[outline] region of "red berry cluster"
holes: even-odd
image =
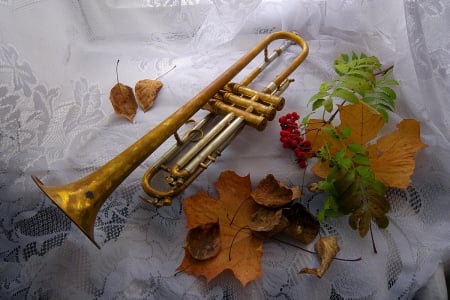
[[[293,112],[280,117],[279,121],[281,129],[280,134],[280,140],[284,148],[288,148],[293,149],[296,156],[296,160],[300,168],[305,168],[307,165],[307,160],[310,156],[311,146],[311,142],[305,138],[303,127],[299,127],[298,121],[300,118],[299,113]]]

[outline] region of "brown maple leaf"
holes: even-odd
[[[132,122],[136,113],[138,108],[134,94],[132,88],[120,83],[116,83],[113,87],[110,92],[110,100],[112,104],[114,111],[119,115],[127,119]]]
[[[249,282],[262,276],[261,269],[261,263],[263,239],[252,234],[250,230],[241,230],[251,222],[251,216],[257,211],[258,205],[250,198],[251,188],[250,176],[242,177],[231,171],[225,171],[219,177],[215,184],[219,199],[215,199],[203,191],[200,191],[194,195],[184,200],[184,209],[186,216],[188,229],[207,223],[219,221],[220,229],[221,251],[214,257],[207,260],[196,260],[186,251],[182,263],[177,269],[196,276],[204,276],[208,283],[225,270],[231,270],[236,278],[245,286]]]

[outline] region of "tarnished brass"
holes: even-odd
[[[279,111],[283,106],[285,100],[279,96],[287,87],[291,81],[288,77],[304,60],[308,53],[308,46],[305,40],[294,32],[275,32],[265,38],[198,94],[137,141],[97,170],[90,174],[74,182],[58,186],[44,185],[36,176],[32,176],[35,183],[80,229],[98,248],[99,246],[94,239],[94,224],[98,211],[109,196],[122,182],[134,170],[164,142],[174,134],[177,143],[150,168],[143,177],[142,184],[144,191],[152,198],[144,200],[157,206],[170,205],[173,197],[179,194],[206,168],[214,161],[239,132],[246,123],[263,130],[268,119],[273,119],[272,107]],[[292,44],[300,45],[301,51],[283,71],[261,91],[253,91],[247,87],[270,63]],[[232,79],[262,51],[264,51],[264,62],[239,84],[231,83]],[[210,112],[206,118],[195,124],[191,131],[180,138],[177,132],[181,126],[190,121],[192,116],[201,109],[210,107]],[[155,188],[151,185],[152,177],[161,170],[168,173],[166,180],[169,188],[163,191]],[[227,114],[206,135],[202,129],[219,114]],[[269,56],[267,52],[268,45],[275,40],[288,40]],[[189,144],[195,145],[170,168],[168,163]],[[256,108],[252,106],[252,101],[257,102]],[[261,105],[267,105],[268,109],[263,109]],[[226,95],[227,101],[220,101]]]

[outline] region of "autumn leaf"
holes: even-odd
[[[411,177],[414,171],[415,165],[415,160],[414,156],[416,152],[426,146],[420,139],[420,124],[416,120],[410,119],[404,119],[397,126],[397,130],[389,134],[378,139],[376,144],[368,147],[371,166],[376,178],[389,187],[402,188],[407,188],[411,182]]]
[[[249,224],[249,228],[254,234],[263,238],[268,238],[284,230],[289,225],[289,221],[283,213],[283,209],[273,209],[265,207],[260,207],[252,216],[251,224]]]
[[[110,92],[110,100],[112,104],[114,111],[119,115],[127,119],[132,122],[136,113],[138,108],[134,94],[132,88],[120,83],[116,83],[113,87]]]
[[[304,274],[310,274],[315,275],[320,278],[321,278],[328,269],[332,261],[340,250],[337,240],[336,236],[326,236],[328,237],[323,237],[319,239],[315,245],[315,250],[317,253],[320,260],[320,266],[317,268],[305,268],[301,269],[299,273]]]
[[[345,139],[345,144],[356,143],[361,145],[365,145],[376,137],[384,124],[382,116],[363,102],[359,102],[358,104],[351,105],[339,106],[339,110],[341,122],[337,129],[341,130],[343,128],[351,128],[351,135]]]
[[[298,186],[291,188],[288,187],[281,182],[275,179],[275,178],[272,174],[268,174],[264,179],[259,182],[254,191],[252,191],[251,195],[254,201],[259,204],[266,207],[273,208],[279,208],[285,206],[290,203],[295,199],[300,198],[301,194],[300,190]]]
[[[420,128],[419,123],[415,120],[410,119],[401,121],[397,126],[398,130],[390,134],[379,138],[374,146],[370,144],[378,135],[383,125],[383,121],[382,116],[363,103],[359,103],[339,107],[341,123],[337,128],[338,132],[345,128],[351,128],[351,134],[328,148],[330,156],[336,154],[338,150],[347,147],[352,144],[357,144],[367,148],[369,152],[370,164],[370,168],[374,173],[376,178],[389,187],[405,188],[410,184],[415,165],[414,154],[425,146],[420,139]],[[313,173],[322,178],[326,178],[329,171],[329,165],[318,161],[311,169]],[[316,136],[319,136],[323,146],[325,142],[331,141],[331,137],[326,138],[326,134],[322,132]],[[322,127],[322,131],[328,127]]]
[[[311,141],[311,152],[313,153],[317,152],[321,148],[327,143],[331,141],[330,136],[326,132],[327,129],[331,129],[333,125],[325,123],[322,119],[310,119],[306,127],[306,139]]]
[[[282,231],[290,236],[304,244],[308,244],[312,242],[317,236],[319,232],[320,228],[320,224],[316,217],[311,214],[306,208],[306,207],[299,203],[296,203],[290,207],[283,210],[284,215],[288,221],[288,226]]]
[[[220,226],[218,222],[209,222],[211,223],[202,224],[190,229],[187,235],[186,242],[186,249],[193,258],[199,260],[205,260],[217,256],[220,251],[221,246],[220,233]]]
[[[186,250],[184,259],[178,269],[195,276],[203,276],[209,282],[225,270],[231,270],[235,276],[244,286],[249,282],[262,276],[261,269],[261,262],[263,239],[252,234],[250,230],[241,230],[251,222],[252,215],[257,211],[259,206],[251,199],[251,184],[249,176],[241,177],[231,171],[226,171],[221,174],[215,184],[219,199],[215,199],[202,191],[184,200],[184,209],[186,216],[188,229],[204,224],[218,221],[220,226],[221,249],[218,255],[208,260],[196,260]]]
[[[135,86],[136,100],[138,101],[139,105],[144,112],[148,111],[153,105],[156,97],[163,86],[162,82],[158,80],[145,79],[137,82]]]

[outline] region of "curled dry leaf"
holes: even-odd
[[[320,224],[316,217],[309,212],[301,203],[296,203],[289,208],[283,209],[283,214],[287,217],[289,225],[282,231],[304,244],[308,244],[315,240],[319,232],[320,228]]]
[[[299,187],[289,188],[285,185],[277,180],[275,178],[272,174],[268,174],[263,180],[262,179],[255,189],[251,194],[254,201],[260,205],[271,208],[279,208],[284,206],[290,203],[295,199],[299,198],[301,195]]]
[[[138,108],[134,94],[132,88],[128,86],[124,85],[120,83],[116,83],[118,84],[114,85],[110,92],[110,100],[112,104],[114,111],[119,115],[124,117],[132,122],[136,113]]]
[[[315,250],[317,253],[320,260],[320,266],[317,268],[304,268],[298,273],[315,275],[320,278],[321,278],[328,269],[332,261],[336,256],[340,249],[337,240],[336,236],[326,236],[328,237],[323,237],[319,239],[315,245]]]
[[[254,234],[263,238],[267,238],[272,236],[280,232],[286,228],[289,224],[288,220],[283,213],[283,209],[270,209],[265,207],[261,207],[252,215],[249,227]]]
[[[211,222],[199,225],[195,227],[190,229],[187,235],[186,242],[186,249],[193,258],[199,260],[206,260],[214,257],[218,255],[221,249],[220,228],[219,221],[215,222]]]
[[[156,97],[163,86],[162,82],[158,80],[145,79],[137,82],[135,88],[136,98],[140,106],[144,112],[148,111],[153,105]]]

